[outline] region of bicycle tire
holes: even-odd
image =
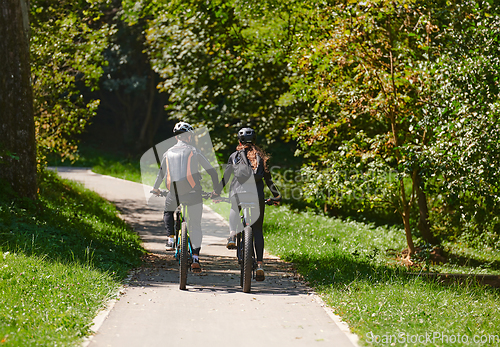
[[[244,236],[244,240],[243,241],[244,245],[243,250],[243,269],[242,273],[243,283],[242,288],[243,286],[243,292],[249,293],[251,289],[251,283],[253,268],[253,258],[252,260],[253,252],[253,232],[251,226],[245,227],[243,232]]]
[[[244,244],[245,246],[244,237],[245,234],[244,231],[238,234],[238,250],[239,254],[238,256],[238,260],[240,267],[240,285],[243,289],[244,279]]]
[[[187,223],[184,221],[181,226],[181,235],[180,250],[179,273],[179,286],[180,290],[185,290],[187,282],[188,260],[188,242],[187,227]]]

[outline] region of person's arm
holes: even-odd
[[[158,191],[159,191],[158,187],[159,188],[165,177],[166,173],[166,155],[164,155],[162,159],[162,160],[159,171],[156,178],[153,188],[153,190]]]
[[[219,184],[218,178],[218,174],[214,167],[209,162],[204,155],[199,152],[197,152],[198,158],[198,162],[211,177],[214,191],[215,191]]]
[[[269,189],[275,198],[279,198],[278,202],[279,201],[281,200],[281,195],[278,188],[277,187],[274,183],[271,177],[271,175],[269,171],[264,171],[264,179]]]
[[[217,195],[220,195],[223,189],[226,185],[230,178],[233,173],[233,169],[232,160],[233,156],[231,155],[228,160],[228,162],[225,168],[223,176],[221,181],[216,190],[215,188],[214,191]]]

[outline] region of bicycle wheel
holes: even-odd
[[[243,246],[245,243],[243,240],[243,233],[239,233],[236,239],[236,255],[238,258],[238,263],[240,266],[240,287],[244,288],[243,287],[243,271],[244,267],[243,256]]]
[[[187,223],[183,221],[181,228],[180,256],[179,267],[179,277],[180,287],[179,285],[180,290],[185,290],[187,281],[188,261],[188,246]]]
[[[244,243],[243,252],[243,269],[242,273],[243,283],[243,292],[247,293],[250,292],[253,266],[253,261],[252,257],[253,253],[253,235],[252,228],[249,226],[245,227],[243,232],[244,236],[243,245]]]

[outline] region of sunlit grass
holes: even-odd
[[[11,253],[7,251],[0,255],[0,339],[9,346],[65,346],[76,345],[84,336],[88,335],[90,324],[96,312],[103,304],[105,300],[111,297],[115,293],[118,283],[109,273],[103,272],[84,264],[55,262],[39,256],[27,256],[22,253]]]
[[[386,249],[403,249],[402,231],[395,228],[384,228],[357,222],[345,222],[312,214],[294,212],[285,207],[267,209],[265,222],[266,248],[272,253],[294,264],[301,275],[349,325],[352,331],[361,336],[361,344],[372,345],[371,337],[393,335],[399,338],[395,345],[406,345],[398,342],[410,336],[408,346],[421,346],[420,342],[412,343],[411,337],[429,334],[437,338],[427,345],[436,346],[453,346],[465,344],[438,339],[434,333],[451,336],[467,336],[471,344],[475,336],[498,336],[500,342],[498,327],[500,323],[500,294],[498,290],[485,286],[480,286],[473,282],[444,284],[426,280],[419,276],[409,275],[407,269],[401,266],[386,253]]]
[[[1,192],[0,211],[0,340],[10,346],[73,346],[89,333],[89,328],[93,318],[114,293],[130,268],[140,265],[140,258],[143,253],[139,236],[118,216],[118,212],[113,205],[78,184],[59,179],[54,173],[46,172],[39,176],[39,199],[35,202],[18,198],[9,191]]]

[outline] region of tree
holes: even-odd
[[[33,111],[33,98],[30,75],[29,24],[28,3],[24,0],[5,0],[0,3],[0,65],[2,69],[0,76],[0,178],[4,179],[22,196],[35,199],[37,191],[36,172],[36,154]]]
[[[494,1],[475,1],[469,0],[442,8],[440,12],[445,14],[447,21],[442,21],[441,34],[443,42],[453,43],[446,46],[439,58],[434,63],[432,82],[433,95],[432,102],[425,104],[424,111],[434,116],[430,119],[436,140],[426,150],[426,154],[435,169],[433,187],[434,195],[442,197],[436,201],[432,218],[445,230],[447,236],[466,235],[469,239],[475,239],[491,247],[491,242],[500,238],[500,187],[498,179],[500,172],[500,12]]]
[[[63,159],[75,160],[77,156],[77,142],[76,135],[81,134],[94,115],[99,104],[99,100],[87,96],[95,89],[106,63],[101,52],[108,46],[107,38],[114,30],[107,22],[108,2],[100,0],[55,1],[43,0],[31,0],[32,33],[31,44],[32,76],[37,147],[39,161],[43,164],[46,156],[50,153],[58,155]]]
[[[103,53],[108,65],[103,68],[104,72],[100,81],[100,90],[95,94],[101,101],[98,114],[101,119],[112,119],[116,134],[113,138],[118,144],[127,146],[134,151],[140,152],[152,146],[154,137],[159,127],[167,118],[164,107],[168,100],[168,93],[160,94],[157,85],[160,81],[159,76],[153,71],[147,54],[143,52],[145,48],[145,39],[143,29],[143,19],[136,23],[128,23],[123,19],[122,11],[117,11],[112,20],[116,26],[116,30],[109,39],[109,46]]]
[[[309,164],[303,171],[311,175],[308,190],[314,194],[333,187],[341,190],[341,194],[327,195],[324,201],[341,204],[350,202],[343,193],[365,194],[360,209],[364,208],[363,204],[386,203],[385,207],[395,206],[402,217],[410,256],[416,248],[413,242],[414,214],[413,202],[418,202],[420,236],[427,242],[435,242],[434,233],[447,228],[440,215],[456,216],[464,222],[453,221],[456,232],[465,225],[479,225],[481,219],[492,221],[488,229],[500,229],[500,225],[494,211],[498,210],[498,199],[499,125],[498,121],[499,87],[499,15],[493,1],[472,0],[460,3],[439,1],[403,1],[330,2],[328,6],[319,8],[311,21],[316,28],[296,53],[293,67],[296,72],[292,87],[295,97],[310,102],[315,114],[297,118],[291,131],[310,155]],[[430,218],[429,200],[436,213]],[[442,225],[431,226],[431,220]],[[393,172],[397,180],[389,179]]]
[[[289,86],[286,80],[291,75],[286,63],[291,48],[295,42],[295,34],[301,21],[296,12],[300,7],[300,2],[266,1],[251,4],[228,0],[218,1],[200,1],[178,0],[169,2],[148,1],[138,4],[128,0],[124,6],[129,21],[133,24],[145,17],[149,19],[145,28],[146,36],[146,50],[154,70],[161,78],[158,88],[169,95],[169,112],[176,118],[206,125],[213,133],[219,149],[233,142],[235,129],[249,125],[256,128],[264,142],[270,143],[284,134],[289,115],[300,109],[300,105],[285,105],[283,101],[287,94]]]
[[[415,251],[410,220],[413,203],[418,199],[420,204],[422,233],[427,240],[432,240],[427,223],[427,199],[422,189],[423,179],[421,172],[426,162],[421,150],[430,140],[432,132],[423,120],[422,105],[428,96],[429,61],[439,48],[435,43],[435,27],[433,20],[424,9],[410,1],[368,1],[360,3],[336,3],[318,14],[318,29],[314,42],[306,42],[303,49],[298,52],[295,66],[300,73],[294,85],[295,95],[313,103],[316,114],[304,124],[304,119],[298,119],[294,128],[295,136],[303,138],[308,147],[315,143],[320,153],[316,167],[309,171],[320,171],[327,176],[338,175],[338,170],[329,169],[334,161],[346,170],[354,172],[367,189],[367,181],[363,179],[367,172],[379,170],[378,177],[395,172],[396,182],[386,180],[387,190],[396,195],[394,199],[370,193],[372,202],[387,202],[395,207],[401,216],[405,229],[407,242],[410,256]],[[379,180],[371,183],[381,184]]]

